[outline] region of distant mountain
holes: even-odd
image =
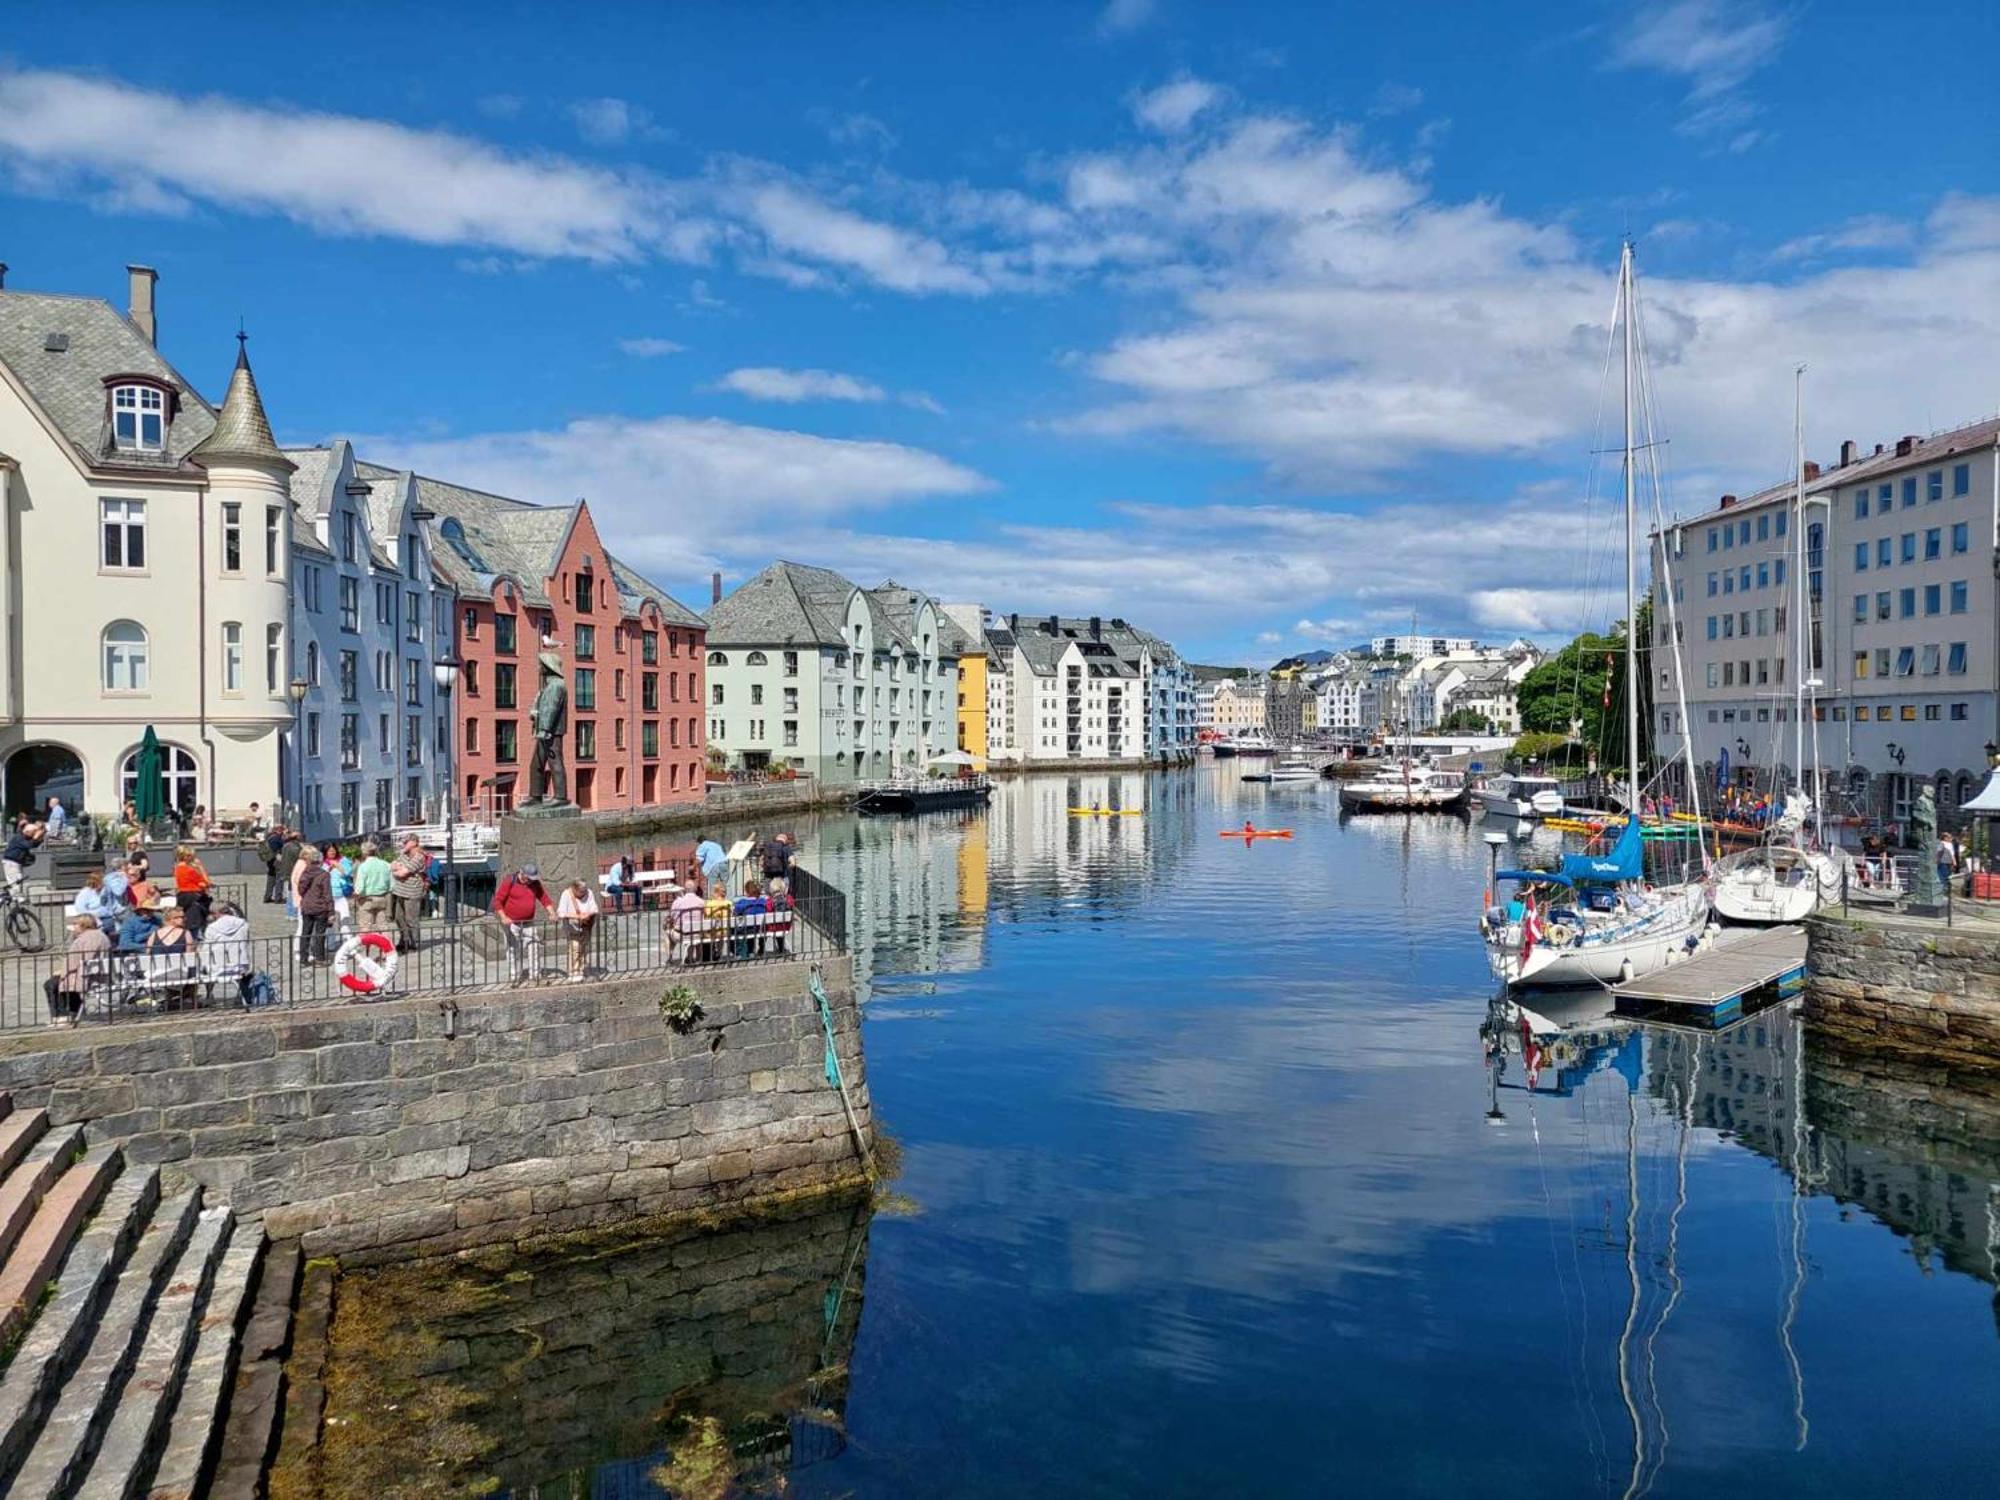
[[[1286,657],[1273,665],[1270,670],[1274,672],[1317,666],[1325,663],[1338,654],[1334,651],[1322,649]]]
[[[1214,666],[1189,663],[1188,668],[1197,683],[1240,678],[1251,675],[1251,669],[1246,667],[1230,666]]]

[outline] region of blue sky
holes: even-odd
[[[94,4],[19,7],[0,54],[0,248],[10,287],[121,296],[127,260],[159,266],[164,346],[194,381],[219,392],[242,316],[274,421],[289,442],[356,436],[375,457],[548,502],[587,495],[617,550],[699,606],[711,568],[733,583],[780,554],[1011,609],[1124,614],[1170,634],[1200,659],[1260,659],[1420,621],[1496,639],[1604,623],[1603,508],[1585,504],[1618,237],[1637,238],[1676,510],[1781,478],[1789,455],[1793,364],[1807,361],[1810,453],[1991,415],[2000,392],[2000,110],[1981,63],[2000,43],[1994,7],[1687,0],[1647,4],[1214,7],[1169,0],[1108,5],[603,6],[553,22],[544,5],[345,5],[312,17],[183,3],[167,26]]]

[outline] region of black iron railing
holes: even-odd
[[[516,985],[599,981],[637,974],[822,962],[845,953],[845,894],[815,878],[811,894],[794,893],[790,907],[722,914],[657,909],[604,913],[580,937],[573,926],[541,915],[510,930],[488,913],[456,924],[423,923],[411,951],[394,954],[395,929],[388,923],[375,943],[334,931],[307,951],[298,937],[210,938],[185,953],[154,951],[95,955],[74,964],[60,942],[41,954],[0,954],[0,1032],[58,1023],[75,1010],[86,1025],[159,1017],[162,1013],[210,1008],[288,1007],[497,990]]]

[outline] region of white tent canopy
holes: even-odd
[[[1961,812],[1990,816],[2000,816],[2000,769],[1996,769],[1989,777],[1985,787],[1972,798],[1959,806]]]
[[[954,750],[932,757],[928,764],[934,766],[971,766],[975,764],[975,758],[968,753],[961,750]]]

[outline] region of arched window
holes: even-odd
[[[164,743],[161,748],[162,787],[167,805],[179,811],[191,813],[198,804],[199,792],[198,764],[192,753],[177,745]],[[136,747],[122,759],[119,772],[120,804],[136,800],[138,751]]]
[[[105,692],[128,693],[146,692],[149,686],[149,644],[146,630],[135,621],[119,620],[108,625],[102,634],[102,687]]]
[[[745,666],[757,667],[769,665],[766,653],[754,649],[746,655]]]
[[[1961,806],[1972,799],[1975,789],[1975,782],[1973,776],[1969,773],[1961,772],[1957,779],[1957,792],[1954,802],[1954,806]]]
[[[1948,811],[1956,805],[1953,800],[1954,784],[1952,773],[1947,770],[1939,770],[1934,779],[1934,799],[1939,810]]]
[[[711,651],[706,657],[706,664],[711,667],[722,667],[727,665],[727,659],[725,653],[718,651]]]

